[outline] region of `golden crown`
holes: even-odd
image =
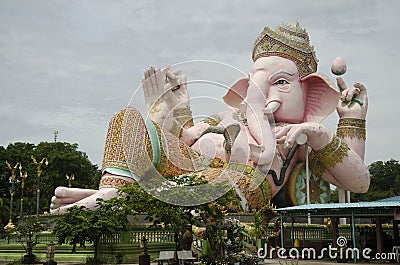
[[[317,71],[317,65],[318,61],[315,54],[314,47],[310,45],[308,33],[305,29],[301,28],[298,22],[291,24],[283,24],[278,26],[275,30],[265,27],[263,31],[256,40],[253,47],[252,56],[254,63],[258,58],[272,56],[278,56],[286,58],[293,61],[297,65],[301,78]]]

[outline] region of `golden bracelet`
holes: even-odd
[[[321,149],[314,152],[315,156],[326,168],[330,168],[334,167],[339,163],[341,163],[344,157],[348,155],[348,152],[350,149],[347,144],[342,141],[339,137],[335,136],[334,137],[330,143]]]
[[[366,121],[361,119],[351,118],[344,118],[339,120],[337,131],[337,136],[342,137],[357,138],[361,139],[366,140]]]
[[[344,126],[353,126],[358,127],[365,128],[366,122],[366,121],[362,119],[352,118],[342,118],[341,120],[340,118],[338,125],[339,127]]]
[[[194,126],[192,115],[192,113],[189,107],[185,107],[187,108],[178,108],[173,110],[173,121],[172,119],[173,124],[171,129],[170,132],[176,136],[180,138],[182,135],[182,129],[185,127],[190,127]]]
[[[309,163],[310,169],[312,173],[313,174],[321,178],[323,175],[326,169],[326,167],[317,159],[313,150],[310,152],[309,159]]]
[[[99,185],[99,189],[106,188],[117,188],[126,186],[129,182],[126,180],[120,178],[112,177],[102,177]]]
[[[188,116],[192,117],[192,112],[190,108],[191,107],[185,107],[183,108],[177,108],[173,109],[173,115],[174,119],[175,117]]]
[[[211,126],[216,126],[221,122],[222,118],[222,117],[217,114],[215,115],[213,115],[208,117],[201,121],[203,122],[210,125]]]

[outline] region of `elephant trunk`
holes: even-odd
[[[253,162],[259,165],[264,165],[271,164],[274,158],[276,141],[269,122],[268,117],[264,112],[265,107],[265,97],[261,90],[257,88],[253,89],[250,86],[247,96],[246,101],[247,105],[246,114],[248,125],[249,130],[251,134],[255,140],[257,144],[249,144],[250,150],[250,156]]]

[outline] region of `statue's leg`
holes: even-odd
[[[129,133],[133,134],[138,134],[138,138],[141,137],[140,142],[141,145],[145,144],[145,140],[147,135],[145,123],[139,112],[135,108],[128,107],[115,114],[109,124],[105,145],[102,169],[102,177],[99,186],[99,190],[59,187],[55,190],[55,194],[51,201],[50,212],[55,214],[67,212],[68,208],[75,206],[83,206],[89,209],[95,208],[97,204],[97,199],[101,198],[106,200],[117,196],[117,188],[125,185],[129,182],[136,182],[135,177],[128,167],[125,161],[125,152],[123,136]],[[126,131],[134,128],[139,128],[142,130],[135,130],[131,132]],[[147,157],[152,154],[142,152],[143,156]],[[136,115],[134,118],[132,115]]]
[[[107,200],[109,199],[117,196],[117,189],[115,188],[102,188],[104,189],[97,190],[89,196],[82,199],[73,203],[67,204],[61,204],[62,206],[55,208],[56,205],[52,203],[53,207],[50,211],[53,214],[63,214],[67,212],[70,207],[76,206],[80,207],[83,206],[87,208],[88,209],[92,209],[96,208],[97,204],[97,199],[100,198]],[[68,201],[63,201],[63,198],[58,198],[55,200],[60,200],[65,203]],[[80,194],[73,193],[70,195],[78,195]],[[74,197],[69,197],[72,198]],[[52,201],[53,203],[53,198]]]
[[[51,200],[51,204],[50,209],[54,209],[70,204],[87,197],[97,192],[97,190],[91,189],[70,188],[64,187],[57,187],[55,191],[55,195],[53,196]]]

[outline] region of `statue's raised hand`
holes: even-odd
[[[172,126],[172,112],[175,107],[185,107],[189,105],[189,100],[186,83],[186,76],[180,75],[181,71],[170,71],[170,65],[167,65],[164,69],[160,69],[152,67],[146,70],[142,79],[142,83],[147,111],[147,116],[165,129],[170,130]]]
[[[364,85],[360,83],[355,83],[353,87],[348,88],[341,76],[347,71],[347,66],[343,58],[337,57],[333,62],[331,68],[332,73],[337,76],[336,81],[341,93],[340,99],[337,106],[337,111],[340,118],[351,118],[364,119],[365,121],[368,106],[368,102],[367,93],[366,89]]]
[[[366,89],[364,85],[360,83],[355,83],[354,86],[349,88],[345,83],[342,78],[337,78],[338,85],[341,89],[341,94],[340,99],[337,106],[337,111],[340,118],[350,118],[365,119],[366,117],[368,105],[368,100],[367,93]]]

